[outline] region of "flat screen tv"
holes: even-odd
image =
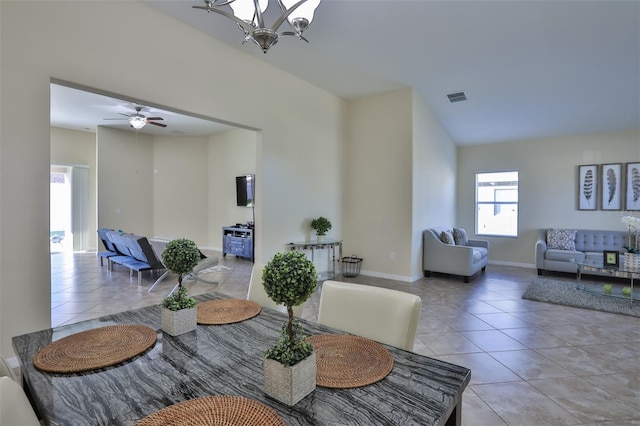
[[[254,185],[255,181],[255,175],[244,175],[242,176],[236,176],[236,183],[237,206],[248,207],[253,207],[254,203],[255,187]]]

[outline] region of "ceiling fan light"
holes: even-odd
[[[139,130],[143,128],[146,124],[146,119],[142,117],[131,117],[129,121],[130,125],[137,130]]]

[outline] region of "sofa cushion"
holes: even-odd
[[[459,228],[453,228],[453,237],[456,245],[468,246],[468,239],[467,234],[465,229]]]
[[[440,238],[443,243],[446,244],[451,245],[455,245],[455,240],[453,235],[452,232],[448,231],[442,231],[440,234]]]
[[[605,231],[583,230],[578,230],[576,237],[576,250],[588,252],[601,252],[604,250],[608,250],[623,251],[623,247],[628,244],[627,232],[621,231]]]
[[[472,248],[473,252],[473,263],[476,263],[482,260],[488,256],[488,250],[484,247],[474,247]]]
[[[547,232],[547,244],[549,249],[565,250],[576,251],[576,245],[575,243],[577,230],[561,229],[549,229]]]
[[[583,252],[572,250],[552,249],[548,249],[545,254],[545,258],[548,260],[560,261],[564,261],[568,262],[572,260],[581,261],[585,259],[585,255]]]
[[[602,251],[596,252],[590,252],[588,251],[583,253],[585,253],[585,258],[588,260],[596,261],[597,262],[602,262],[603,260],[603,253]]]

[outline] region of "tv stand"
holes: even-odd
[[[243,227],[233,226],[231,227],[223,227],[223,258],[227,254],[231,254],[240,257],[247,258],[254,262],[254,252],[253,235],[254,229],[249,227]]]

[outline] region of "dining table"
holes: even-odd
[[[227,324],[199,324],[195,331],[176,336],[165,334],[161,328],[161,308],[155,305],[16,336],[11,341],[19,361],[24,389],[43,425],[132,425],[144,418],[175,404],[207,397],[222,395],[242,397],[270,408],[287,425],[461,425],[462,393],[470,381],[471,371],[467,368],[384,344],[394,361],[390,373],[374,383],[350,388],[317,387],[310,394],[291,407],[268,396],[264,390],[263,358],[265,350],[276,343],[287,316],[272,309],[261,308],[258,314],[248,319]],[[33,359],[60,339],[69,338],[90,331],[120,325],[147,326],[156,333],[149,348],[137,355],[116,364],[79,372],[57,372],[54,367],[49,371]],[[307,336],[346,334],[312,321],[299,319]],[[207,293],[195,297],[199,303],[232,298],[221,293]],[[47,361],[56,362],[55,357]]]

